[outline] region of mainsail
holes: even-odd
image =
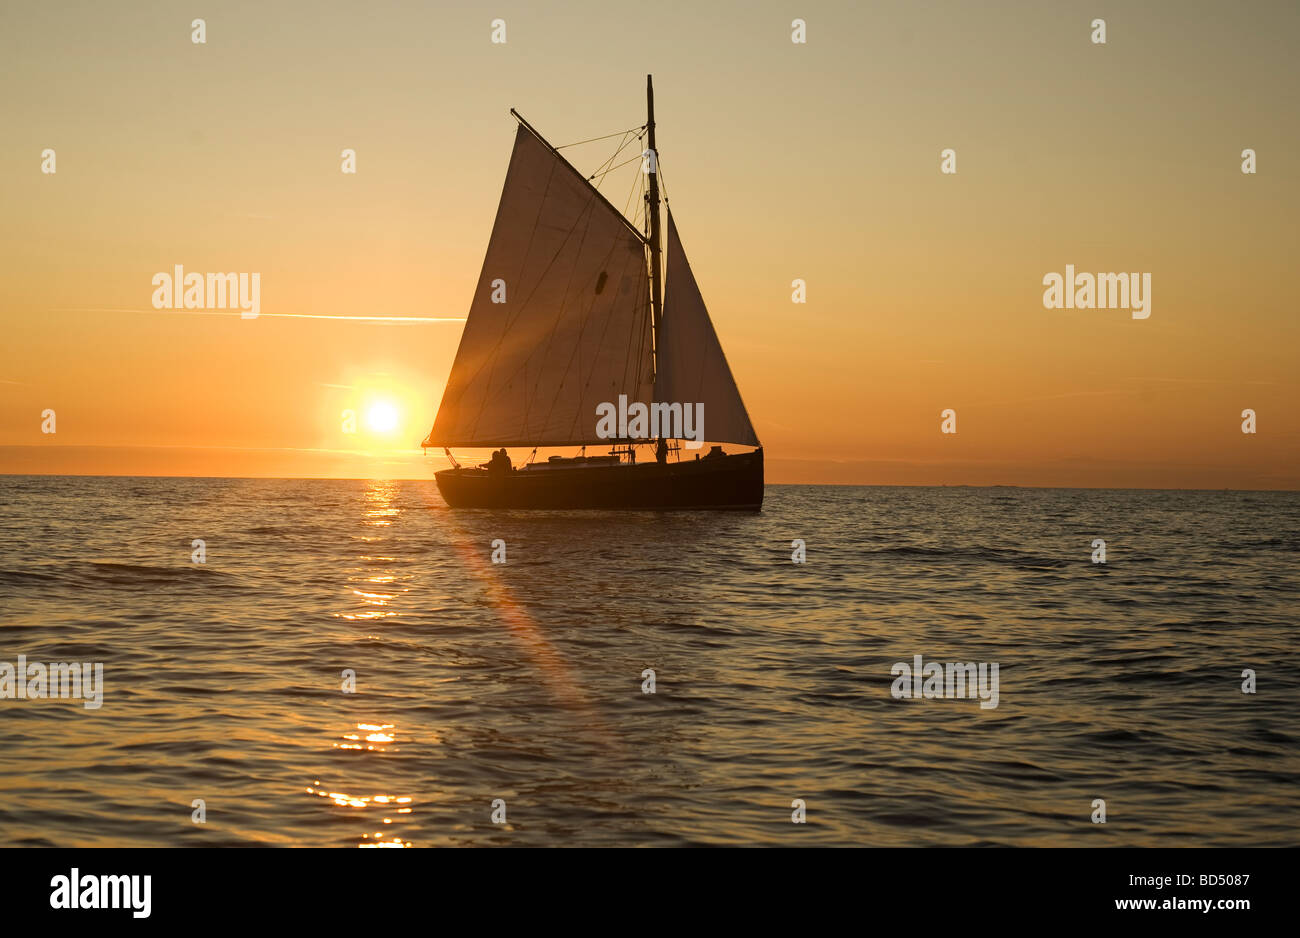
[[[658,367],[654,389],[655,402],[704,403],[704,435],[707,440],[757,446],[759,442],[751,423],[683,249],[670,210],[668,217],[667,269],[662,321],[657,337]]]
[[[426,446],[554,446],[607,443],[596,435],[596,405],[620,400],[651,402],[652,374],[649,278],[644,238],[578,172],[529,129],[520,124],[487,253],[444,395]]]

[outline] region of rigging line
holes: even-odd
[[[658,155],[656,152],[656,162],[655,166],[658,182],[662,190],[662,200],[664,204],[665,210],[670,216],[668,191],[665,178],[662,171],[662,164],[658,159]],[[665,283],[667,282],[668,251],[661,251],[662,255],[663,269],[660,273]],[[656,352],[656,366],[658,361]],[[662,317],[662,307],[661,309],[661,319]]]
[[[649,307],[649,285],[647,276],[645,282],[645,290],[638,290],[637,307],[633,317],[633,325],[629,335],[628,350],[625,354],[624,381],[626,386],[627,379],[628,361],[635,361],[636,365],[635,387],[641,388],[643,379],[650,377],[642,374],[642,368],[647,359],[647,342],[649,338],[649,324],[647,314]],[[631,348],[634,339],[640,337],[634,357]],[[643,259],[642,273],[646,273]]]
[[[647,252],[649,251],[649,237],[648,178],[648,174],[640,173],[639,178],[639,196],[635,216],[644,228]]]
[[[594,187],[598,189],[601,181],[603,182],[605,173],[601,171],[610,164],[626,147],[630,141],[626,134],[620,144],[613,153],[599,164],[594,172],[588,176],[584,177],[586,181]],[[600,176],[600,182],[593,183],[597,176]],[[635,136],[630,139],[637,139]]]
[[[614,169],[619,167],[612,167],[605,168],[616,159],[621,152],[631,143],[641,139],[643,135],[637,135],[622,142],[612,155],[608,158],[587,178],[590,183],[598,174],[603,182],[605,176]],[[625,163],[619,165],[627,165]]]
[[[566,148],[611,138],[616,136],[620,136],[640,130],[644,130],[646,125],[640,125],[640,127],[635,127],[625,131],[612,133],[608,135],[554,147],[558,151]]]
[[[625,200],[624,211],[624,215],[626,216],[632,207],[634,196],[638,187],[638,181],[635,176],[634,176],[631,182],[627,199]]]
[[[640,154],[639,154],[614,166],[612,166],[603,173],[602,176],[614,171],[632,162],[640,160],[644,160],[644,157]]]
[[[629,203],[634,196],[638,196],[636,203],[636,208],[631,215],[631,221],[634,226],[641,224],[646,230],[642,232],[643,238],[648,250],[649,244],[647,190],[648,192],[648,174],[643,172],[635,174],[632,190],[629,194]]]
[[[639,195],[634,221],[639,220],[645,229],[646,248],[643,253],[642,266],[645,277],[645,288],[640,301],[644,304],[641,309],[642,319],[638,329],[640,340],[638,351],[638,387],[641,379],[640,369],[645,364],[650,364],[645,379],[651,382],[651,399],[654,395],[654,383],[657,379],[658,361],[657,357],[656,338],[653,334],[653,280],[651,276],[650,225],[648,197],[649,174],[643,172],[635,174],[633,191]]]
[[[639,185],[642,190],[644,189],[644,182],[641,177],[645,174],[636,174],[633,178],[629,191],[628,197],[625,203],[623,214],[627,216],[629,210],[632,206],[634,196],[636,195]],[[640,213],[640,205],[638,204],[637,210],[632,213],[631,220],[635,224],[636,220]]]
[[[599,164],[594,172],[585,178],[590,182],[598,175],[601,175],[603,181],[602,169],[614,160],[618,155],[627,145],[629,141],[626,133],[619,145],[611,156],[608,157]]]

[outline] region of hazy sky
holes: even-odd
[[[0,285],[0,472],[426,476],[446,461],[419,455],[457,346],[461,323],[390,324],[268,315],[463,317],[478,277],[514,135],[513,105],[556,145],[623,130],[644,122],[644,75],[654,73],[661,166],[682,239],[768,458],[769,481],[1300,488],[1297,300],[1300,4],[1276,3],[947,2],[523,3],[73,3],[7,1],[1,8]],[[188,271],[260,272],[262,318],[151,312],[152,276],[182,263]],[[1079,271],[1151,273],[1151,318],[1135,321],[1126,309],[1044,309],[1042,277],[1070,264]],[[394,405],[399,423],[389,434],[366,429],[363,416],[376,400]],[[609,154],[595,144],[567,152],[588,171]],[[342,433],[342,410],[363,415],[359,434]],[[957,174],[940,173],[940,150],[956,149]],[[342,149],[357,150],[357,174],[340,173]],[[191,43],[192,18],[205,17],[207,44]],[[807,20],[807,44],[790,42],[793,18]],[[957,411],[957,434],[939,432],[943,409]],[[1242,174],[1242,149],[1257,151],[1258,173]],[[1091,43],[1092,19],[1106,19],[1107,43]],[[1258,433],[1241,433],[1243,409],[1257,411]],[[807,281],[807,304],[791,303],[793,279]],[[507,22],[507,43],[489,41],[496,17]],[[43,149],[55,149],[57,173],[41,173]],[[44,409],[57,412],[57,433],[41,434]],[[630,176],[609,185],[621,206]]]

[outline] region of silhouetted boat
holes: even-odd
[[[434,474],[443,497],[452,507],[650,509],[760,509],[763,497],[763,453],[686,258],[672,214],[668,212],[666,274],[662,272],[660,198],[652,84],[647,78],[648,123],[625,134],[622,148],[645,137],[644,232],[637,228],[519,114],[514,147],[484,264],[434,426],[422,446],[443,448],[454,467]],[[583,447],[581,454],[512,467],[503,450],[507,447]],[[487,466],[461,467],[451,454],[450,447],[503,448]],[[652,425],[630,419],[602,425],[600,408],[616,404],[621,415],[641,407],[657,415]],[[706,454],[690,453],[706,441],[756,447],[753,451],[727,454],[716,444]],[[687,408],[698,408],[695,432],[681,419]],[[609,455],[586,456],[586,446],[610,444]],[[674,406],[679,405],[672,428],[662,427]],[[649,446],[649,459],[637,462],[638,447]]]

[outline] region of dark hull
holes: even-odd
[[[711,510],[760,510],[763,497],[763,454],[761,449],[748,453],[731,454],[660,464],[654,462],[593,467],[537,468],[497,473],[471,468],[447,469],[434,474],[444,500],[452,507],[481,508],[665,510],[678,509]]]

